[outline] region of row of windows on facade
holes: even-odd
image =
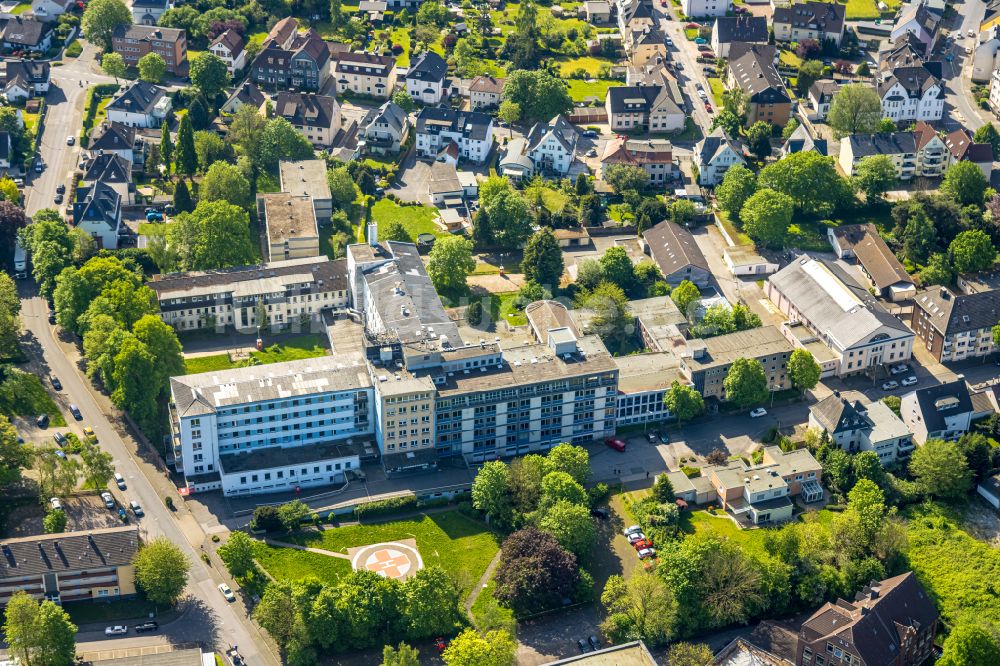
[[[583,394],[590,396],[597,396],[596,389],[589,388],[575,389],[589,385],[593,385],[595,381],[601,385],[610,385],[616,383],[616,377],[612,375],[605,375],[598,379],[590,378],[577,378],[511,388],[454,397],[437,401],[437,410],[459,407],[464,407],[483,402],[497,403],[513,397],[525,396],[540,397],[543,404],[547,401],[564,401],[566,393]],[[508,403],[509,409],[515,403]],[[528,401],[522,400],[522,405]]]
[[[390,428],[397,425],[397,422],[394,420],[387,420],[385,426]],[[422,416],[419,420],[419,422],[426,423],[430,421],[430,416]],[[412,418],[408,421],[410,425],[416,425],[418,422],[418,418]],[[406,419],[401,419],[398,421],[398,426],[403,426],[407,425]]]
[[[343,463],[343,469],[341,463],[328,464],[325,466],[326,472],[348,470],[352,469],[352,464],[350,460]],[[258,483],[260,474],[252,474],[250,477],[250,483]],[[270,481],[272,478],[272,472],[265,472],[263,475],[263,481]],[[299,476],[303,477],[309,475],[309,468],[303,467]],[[285,479],[284,471],[280,470],[276,472],[276,479]],[[247,476],[240,476],[240,485],[247,485]],[[291,468],[288,472],[289,478],[296,477],[296,470]],[[320,466],[313,466],[313,474],[320,474]]]
[[[312,288],[314,283],[291,284],[284,290],[279,292],[259,293],[241,300],[251,300],[250,307],[255,306],[258,299],[278,299],[283,297],[290,291]],[[233,295],[227,292],[213,295],[195,296],[182,298],[168,299],[162,302],[168,305],[188,303],[195,303],[203,301],[220,300],[228,301]],[[347,295],[344,290],[320,292],[316,294],[295,295],[288,297],[288,302],[312,302],[315,295],[315,300],[328,300],[333,297],[342,298]],[[224,310],[216,309],[216,313]]]
[[[423,438],[418,445],[418,440],[411,440],[408,442],[405,441],[396,443],[387,443],[385,448],[389,451],[393,451],[397,449],[397,445],[400,450],[411,448],[421,448],[430,446],[431,442],[431,438]]]

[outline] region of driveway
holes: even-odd
[[[429,204],[428,191],[428,186],[432,173],[432,163],[424,160],[419,160],[415,157],[415,153],[411,150],[407,157],[403,160],[402,166],[397,175],[397,180],[390,191],[402,200],[412,202],[418,202],[422,204]]]

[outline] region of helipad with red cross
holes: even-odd
[[[413,575],[424,566],[415,542],[412,538],[400,541],[374,544],[356,548],[349,549],[348,553],[354,570],[367,569],[385,577],[397,579],[402,581]]]

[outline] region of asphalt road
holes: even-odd
[[[135,442],[125,441],[109,420],[89,386],[89,382],[64,352],[53,327],[47,322],[48,310],[45,301],[36,295],[22,298],[22,319],[31,339],[26,346],[43,365],[39,372],[56,374],[61,379],[64,389],[59,398],[77,404],[83,415],[82,423],[93,428],[102,448],[113,455],[116,470],[124,475],[128,486],[125,492],[115,492],[127,501],[137,500],[145,511],[145,517],[135,520],[146,539],[163,535],[182,549],[191,564],[187,593],[194,599],[188,600],[185,615],[164,633],[173,642],[201,642],[223,651],[232,644],[238,644],[249,664],[278,664],[265,645],[255,644],[256,630],[248,626],[241,605],[227,603],[216,587],[224,579],[200,559],[199,549],[193,546],[172,513],[164,506],[162,479],[149,479],[143,469],[155,469],[137,457]],[[115,645],[153,644],[165,640],[161,637],[104,640],[103,630],[81,633],[78,651],[83,652]],[[191,539],[197,543],[203,536],[199,529]]]
[[[658,17],[660,31],[673,41],[673,46],[668,47],[670,61],[683,64],[683,69],[675,73],[688,101],[688,109],[695,121],[707,136],[713,117],[705,111],[704,102],[698,95],[696,84],[701,83],[714,110],[716,105],[711,96],[711,89],[702,70],[705,65],[696,62],[697,50],[693,42],[686,39],[683,30],[685,24],[672,19],[668,9],[655,4],[655,13]]]
[[[978,109],[971,92],[972,55],[965,55],[965,46],[974,50],[978,40],[966,36],[970,29],[978,32],[978,27],[985,13],[985,2],[981,0],[967,0],[957,8],[960,22],[952,34],[956,38],[949,49],[955,56],[953,62],[944,64],[943,73],[948,83],[945,98],[946,104],[952,108],[952,124],[956,127],[962,125],[973,132],[986,123],[988,114]],[[946,113],[945,122],[949,120]]]

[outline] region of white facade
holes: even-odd
[[[884,115],[898,124],[907,121],[921,121],[934,122],[939,120],[943,117],[944,105],[944,95],[940,85],[934,84],[925,89],[919,98],[910,96],[904,87],[898,81],[882,94],[882,103]]]
[[[725,16],[730,10],[732,6],[731,0],[682,0],[681,5],[684,15],[689,18],[712,17],[716,17]]]
[[[699,185],[714,186],[720,184],[729,168],[736,164],[745,165],[745,159],[732,148],[729,141],[723,140],[721,145],[710,142],[711,136],[697,146],[694,158],[699,171],[698,176]]]
[[[990,104],[993,110],[994,114],[1000,114],[1000,68],[993,71],[991,78],[989,97]]]
[[[32,5],[32,11],[39,20],[53,20],[65,13],[70,2],[66,0],[61,1],[51,0],[33,0]]]
[[[234,54],[224,43],[217,43],[209,49],[212,54],[216,56],[225,63],[230,77],[234,76],[235,72],[243,70],[246,64],[246,53],[245,49],[241,49],[238,53]]]
[[[450,142],[454,142],[458,147],[459,157],[480,164],[485,161],[492,147],[494,139],[492,118],[489,118],[485,127],[485,131],[480,138],[469,136],[462,132],[444,128],[437,132],[419,131],[419,125],[416,135],[416,150],[419,155],[425,157],[436,158]]]
[[[170,96],[164,95],[149,113],[141,112],[135,112],[108,108],[107,113],[107,121],[112,122],[119,122],[126,125],[140,128],[155,129],[161,128],[164,121],[172,108],[172,102]]]

